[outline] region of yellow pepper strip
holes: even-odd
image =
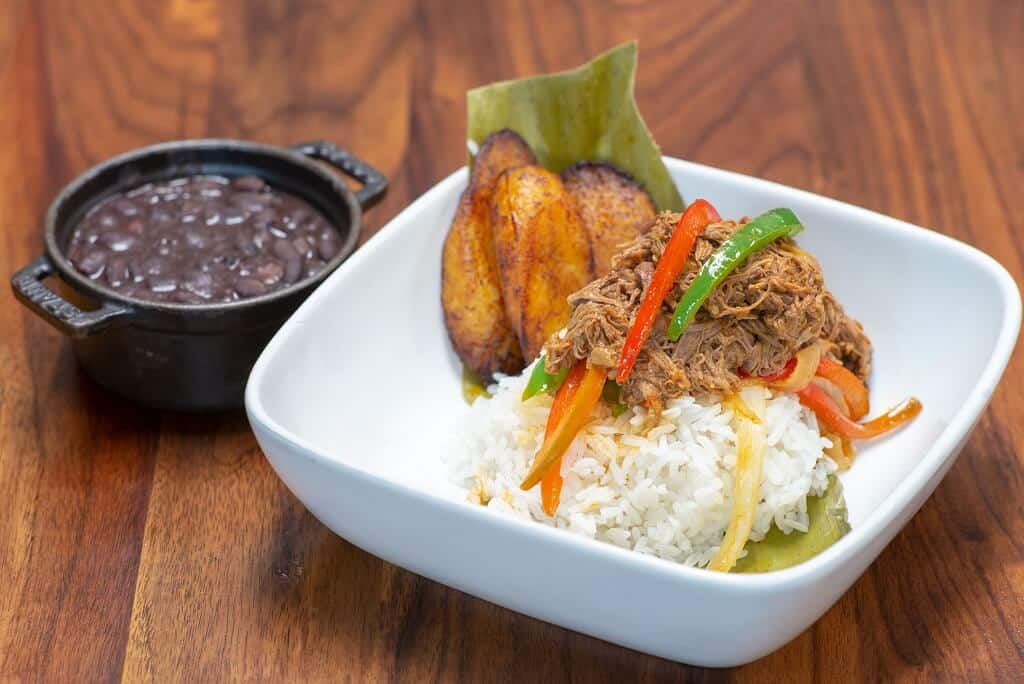
[[[530,470],[521,484],[521,489],[527,491],[540,482],[544,474],[568,449],[579,432],[590,418],[591,412],[600,399],[607,376],[607,369],[589,365],[576,392],[554,430],[545,439]],[[586,363],[584,360],[577,363]]]
[[[762,467],[765,449],[765,438],[761,425],[741,416],[737,416],[737,457],[734,480],[734,502],[729,524],[718,552],[708,565],[708,569],[723,572],[730,571],[740,556],[749,538],[757,505],[760,498],[760,487]]]

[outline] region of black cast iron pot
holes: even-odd
[[[16,297],[38,315],[70,337],[79,362],[97,383],[126,397],[156,407],[176,410],[205,411],[240,407],[247,377],[259,354],[275,332],[305,298],[354,250],[360,231],[362,211],[376,203],[386,191],[386,180],[378,171],[330,142],[312,142],[287,148],[242,141],[213,139],[171,142],[131,151],[95,166],[67,185],[48,209],[45,221],[45,254],[17,272],[10,281]],[[111,195],[147,183],[200,174],[228,176],[259,175],[272,186],[302,198],[321,211],[339,232],[342,248],[318,275],[269,294],[225,304],[171,304],[124,296],[79,274],[64,254],[74,228],[91,207]],[[88,306],[80,307],[44,285],[42,279],[55,274]],[[342,178],[314,160],[320,160],[364,184],[353,194]]]

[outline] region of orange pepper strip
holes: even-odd
[[[545,472],[541,481],[541,490],[542,508],[547,515],[554,517],[560,501],[560,495],[564,480],[560,472],[562,460],[560,456],[555,463]]]
[[[840,407],[819,384],[812,383],[797,393],[801,403],[814,411],[820,421],[828,428],[842,437],[853,439],[869,439],[883,434],[902,425],[917,416],[922,408],[920,401],[912,397],[889,409],[886,413],[866,423],[857,423],[845,415]]]
[[[565,453],[578,433],[589,419],[590,415],[600,398],[607,376],[607,370],[596,366],[587,366],[579,386],[554,430],[550,433],[539,450],[532,466],[520,486],[525,492],[538,484],[547,470]],[[579,361],[576,366],[586,365],[586,361]]]
[[[850,410],[850,418],[856,421],[868,414],[869,408],[869,395],[867,389],[860,379],[843,365],[822,354],[816,373],[817,375],[830,381],[841,391]]]
[[[549,439],[571,403],[587,370],[584,362],[575,365],[557,391],[550,410],[545,429],[545,442]],[[541,494],[543,510],[550,516],[554,516],[558,506],[563,482],[561,474],[561,464],[562,458],[560,455],[545,473],[541,481]]]
[[[649,337],[663,301],[678,279],[693,249],[697,237],[708,225],[721,219],[714,207],[704,199],[697,199],[687,207],[682,215],[659,260],[623,346],[617,371],[617,382],[622,383],[627,381],[641,349]]]

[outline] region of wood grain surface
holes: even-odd
[[[995,255],[1020,281],[1024,273],[1024,3],[1018,1],[724,2],[287,2],[7,0],[0,9],[0,274],[9,274],[41,252],[41,217],[60,186],[111,154],[160,140],[212,135],[288,143],[319,136],[337,141],[387,172],[390,195],[367,216],[363,239],[464,160],[464,90],[493,80],[568,67],[624,39],[640,38],[639,104],[665,153],[826,194],[950,234]],[[1024,359],[1019,352],[961,457],[929,502],[858,582],[820,621],[780,651],[737,670],[703,671],[639,654],[521,616],[423,579],[368,555],[329,533],[284,489],[262,457],[242,414],[199,418],[144,411],[99,390],[78,370],[66,340],[3,292],[0,302],[0,681],[566,681],[1020,681],[1024,676]]]

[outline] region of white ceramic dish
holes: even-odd
[[[254,432],[273,467],[295,495],[329,528],[366,551],[432,579],[522,613],[642,651],[697,665],[726,666],[749,662],[783,645],[810,625],[842,595],[928,497],[954,461],[1005,368],[1019,330],[1022,304],[1014,281],[997,262],[973,248],[933,232],[859,208],[777,184],[668,158],[669,169],[686,197],[707,197],[725,217],[755,215],[775,206],[791,206],[808,227],[798,240],[820,259],[828,283],[851,314],[863,322],[876,347],[871,404],[882,408],[913,392],[926,408],[913,425],[887,439],[865,446],[855,466],[843,478],[853,531],[821,555],[792,569],[760,575],[725,575],[680,566],[460,502],[441,461],[447,438],[462,411],[458,362],[449,345],[440,308],[440,256],[443,240],[466,179],[465,169],[454,173],[413,203],[331,276],[280,330],[256,364],[247,387],[246,406]]]

